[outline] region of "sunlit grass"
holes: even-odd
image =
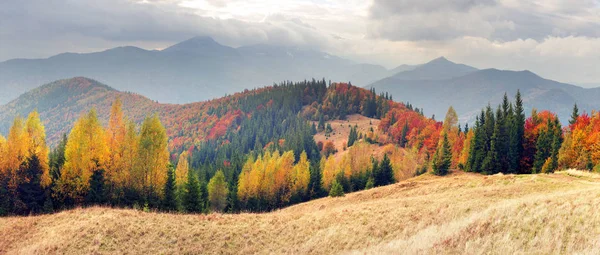
[[[341,198],[324,198],[266,214],[202,215],[181,215],[95,207],[33,217],[16,217],[0,219],[0,254],[83,254],[92,253],[165,254],[214,253],[237,254],[259,253],[330,254],[344,253],[393,254],[474,254],[489,253],[498,254],[531,253],[536,254],[565,253],[599,254],[600,247],[600,214],[595,213],[600,206],[600,175],[573,170],[566,170],[555,174],[486,176],[456,172],[448,177],[437,177],[426,174],[394,185],[349,194]]]

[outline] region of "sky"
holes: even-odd
[[[1,0],[0,5],[0,61],[16,58],[44,58],[64,52],[93,52],[119,46],[132,45],[147,49],[161,49],[194,36],[203,35],[210,36],[220,43],[234,47],[259,43],[304,47],[320,50],[359,62],[378,64],[391,68],[404,64],[420,64],[440,56],[480,68],[493,68],[515,70],[530,70],[548,79],[590,86],[600,86],[600,0],[320,0],[50,0]]]

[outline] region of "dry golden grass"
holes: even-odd
[[[473,174],[455,173],[447,177],[425,175],[392,185],[347,195],[341,198],[324,198],[266,214],[211,215],[181,215],[143,212],[131,210],[102,208],[77,209],[50,215],[31,217],[14,217],[0,219],[0,253],[5,254],[247,254],[255,253],[266,254],[365,254],[542,254],[561,253],[600,254],[600,214],[595,211],[600,207],[600,179],[595,175],[570,170],[552,175],[506,175],[484,176]]]

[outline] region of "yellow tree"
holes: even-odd
[[[290,182],[289,180],[290,189],[293,193],[303,197],[306,194],[310,179],[310,162],[308,161],[306,152],[303,151],[300,156],[298,163],[294,166],[290,175]]]
[[[278,160],[277,166],[274,178],[274,184],[275,188],[272,196],[279,196],[278,198],[281,202],[285,203],[289,202],[292,194],[291,193],[290,185],[289,185],[291,173],[294,165],[295,156],[293,151],[284,152]]]
[[[8,152],[7,142],[5,137],[0,134],[0,156],[1,154],[0,161],[0,175],[4,174],[4,172],[6,168],[6,164]]]
[[[237,194],[238,198],[240,201],[245,203],[251,197],[250,190],[251,183],[250,178],[253,169],[254,161],[253,157],[248,157],[248,158],[243,166],[242,170],[238,178],[238,187]]]
[[[130,170],[125,168],[127,159],[124,156],[127,144],[125,144],[125,139],[127,135],[127,128],[123,113],[121,100],[118,97],[114,102],[111,108],[108,126],[106,130],[106,143],[109,149],[109,153],[106,165],[106,178],[112,183],[118,187],[121,187],[125,184],[127,173],[122,173]]]
[[[27,141],[29,144],[27,145],[28,149],[28,157],[34,155],[38,158],[40,167],[42,171],[41,182],[42,187],[48,187],[51,183],[51,179],[49,171],[49,159],[48,157],[49,151],[48,147],[46,143],[46,137],[45,130],[44,126],[41,121],[39,115],[37,111],[32,111],[29,115],[25,126]]]
[[[273,201],[275,196],[276,188],[277,190],[275,179],[275,174],[278,169],[278,163],[280,156],[279,150],[272,153],[266,153],[263,159],[265,163],[265,167],[264,174],[263,178],[261,182],[261,192],[268,201]]]
[[[176,174],[176,182],[177,186],[182,187],[187,181],[189,168],[189,164],[188,159],[189,159],[187,151],[185,151],[180,154],[175,174]]]
[[[5,175],[9,177],[9,188],[15,190],[19,182],[19,176],[17,176],[18,170],[22,163],[26,160],[28,151],[28,134],[25,132],[23,120],[21,117],[16,117],[10,130],[8,136],[7,145],[7,152],[5,162],[5,167],[4,171]]]
[[[57,188],[62,195],[68,198],[72,198],[76,202],[82,202],[85,195],[89,188],[89,179],[96,170],[104,169],[108,158],[109,152],[105,137],[105,132],[98,119],[94,108],[89,113],[81,117],[75,124],[69,135],[65,151],[65,162]]]
[[[259,156],[252,166],[252,169],[248,178],[249,179],[248,188],[248,197],[262,198],[261,189],[261,184],[265,174],[265,164],[267,164],[263,161],[263,157]]]
[[[322,181],[323,187],[327,190],[329,190],[331,184],[336,177],[338,170],[335,159],[333,155],[328,156],[327,158],[323,157],[321,161]]]
[[[122,165],[123,170],[118,172],[119,176],[116,178],[123,181],[123,185],[127,187],[132,187],[140,190],[142,186],[136,186],[137,183],[132,180],[132,176],[136,176],[134,172],[137,160],[138,153],[139,137],[136,127],[135,123],[130,120],[126,120],[126,133],[123,144]]]
[[[138,152],[138,160],[136,173],[139,175],[135,177],[141,183],[142,191],[148,196],[150,196],[152,191],[159,196],[163,193],[161,191],[167,179],[167,166],[169,162],[169,153],[167,147],[167,138],[166,131],[156,114],[154,116],[146,118],[142,124]]]

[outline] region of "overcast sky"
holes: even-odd
[[[222,44],[234,46],[262,43],[303,46],[321,50],[357,61],[383,65],[389,68],[402,64],[419,64],[440,56],[480,68],[495,68],[517,70],[529,69],[544,77],[564,82],[600,84],[600,0],[402,0],[101,0],[0,0],[0,61],[15,58],[44,58],[63,52],[91,52],[124,45],[132,45],[148,49],[160,49],[197,35],[209,35]]]

